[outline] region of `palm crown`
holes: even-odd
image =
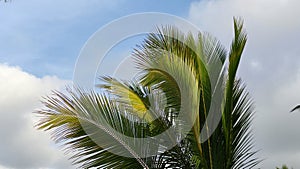
[[[73,151],[72,161],[84,168],[202,168],[206,169],[237,168],[251,168],[258,164],[259,160],[254,156],[252,137],[250,126],[253,114],[253,108],[252,103],[240,79],[235,77],[247,38],[243,28],[243,21],[234,18],[234,38],[229,52],[214,38],[207,34],[200,33],[195,37],[191,34],[186,35],[173,27],[162,28],[156,33],[150,33],[142,45],[137,47],[133,54],[137,66],[142,72],[137,79],[130,81],[123,81],[106,76],[100,79],[105,82],[97,86],[105,91],[98,93],[81,89],[69,90],[68,95],[60,92],[54,92],[54,96],[47,97],[44,102],[45,108],[37,112],[40,116],[40,120],[37,125],[39,129],[51,130],[55,141],[63,143],[67,151]],[[227,70],[223,68],[228,58],[229,64]],[[158,139],[157,135],[164,135]]]

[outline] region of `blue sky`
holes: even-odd
[[[260,168],[274,168],[283,164],[287,164],[296,168],[300,168],[300,132],[299,127],[300,113],[288,114],[289,110],[300,101],[300,50],[299,46],[300,32],[300,13],[299,9],[300,1],[296,0],[204,0],[200,1],[172,0],[157,1],[117,0],[92,0],[88,1],[80,0],[73,1],[63,0],[58,1],[42,0],[13,0],[8,3],[0,2],[0,117],[0,135],[7,136],[0,139],[0,169],[47,168],[59,169],[64,168],[73,168],[62,151],[57,148],[46,133],[37,131],[33,127],[36,118],[32,116],[32,112],[41,107],[39,100],[53,89],[63,89],[65,85],[71,82],[76,61],[81,49],[92,34],[102,27],[115,19],[135,13],[152,12],[160,12],[167,13],[182,17],[197,26],[201,30],[208,31],[219,39],[228,49],[232,35],[232,16],[241,16],[245,21],[245,25],[249,38],[239,71],[239,76],[243,78],[255,102],[256,112],[253,128],[257,148],[261,149],[260,156],[265,159],[261,164]],[[129,42],[120,45],[120,49],[127,50]],[[123,53],[121,51],[115,50],[113,54]]]
[[[190,1],[165,1],[157,3],[146,1],[128,1],[120,0],[111,2],[106,0],[103,1],[78,1],[74,2],[64,1],[16,1],[5,4],[1,3],[0,10],[1,19],[3,23],[0,29],[2,33],[0,42],[3,49],[0,54],[0,62],[20,66],[26,71],[40,77],[47,75],[55,75],[59,77],[71,79],[76,59],[83,45],[93,33],[104,25],[117,18],[134,13],[145,12],[164,12],[187,17]]]

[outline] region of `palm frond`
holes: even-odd
[[[256,165],[259,161],[255,159],[251,159],[256,152],[251,152],[252,148],[252,137],[249,128],[251,121],[253,113],[251,103],[248,98],[247,94],[245,94],[243,87],[240,87],[240,82],[236,82],[236,74],[243,50],[245,46],[247,40],[247,36],[243,28],[243,24],[242,20],[234,18],[234,38],[229,55],[229,59],[228,78],[226,84],[225,102],[223,114],[222,118],[223,128],[225,138],[226,156],[227,160],[226,164],[226,168],[252,167]]]
[[[254,155],[258,152],[253,150],[253,136],[251,132],[251,124],[253,116],[253,104],[249,96],[248,92],[245,91],[245,86],[241,84],[241,80],[235,81],[233,92],[233,101],[234,109],[232,113],[233,130],[232,133],[233,140],[232,144],[233,150],[233,164],[232,168],[251,168],[257,165],[260,161]]]
[[[118,101],[118,103],[122,103],[122,108],[123,106],[126,110],[131,109],[130,112],[132,112],[141,119],[142,119],[148,122],[148,123],[152,122],[155,118],[154,116],[149,110],[150,103],[147,97],[149,94],[149,90],[140,85],[137,85],[133,83],[125,82],[117,81],[119,80],[109,77],[102,77],[102,80],[106,83],[98,85],[98,87],[103,88],[110,93],[117,97]]]
[[[199,34],[197,43],[190,33],[186,36],[174,28],[168,27],[158,32],[158,34],[150,34],[144,45],[141,46],[136,50],[134,55],[137,63],[137,67],[145,71],[146,72],[142,79],[141,83],[145,85],[151,85],[164,91],[167,96],[169,105],[176,109],[180,108],[182,98],[178,84],[185,83],[184,85],[191,87],[197,87],[193,90],[199,92],[190,93],[190,96],[196,96],[196,98],[189,98],[191,101],[199,104],[199,108],[195,108],[194,111],[200,109],[198,114],[200,115],[195,116],[196,122],[193,126],[193,131],[187,137],[190,141],[191,151],[197,154],[204,166],[205,154],[211,154],[211,152],[207,153],[202,150],[200,135],[200,128],[203,127],[210,107],[212,94],[215,91],[211,91],[211,86],[222,86],[223,75],[223,65],[226,54],[224,47],[214,38],[207,34],[203,35]],[[192,74],[196,82],[190,83],[185,78],[188,74]],[[206,136],[208,135],[203,133],[209,133],[209,131],[203,131],[202,135]],[[186,72],[181,68],[187,67]],[[210,79],[212,75],[217,78]],[[174,80],[174,76],[180,77]],[[174,74],[168,72],[170,72],[177,72]],[[177,74],[182,72],[181,76]],[[199,93],[198,96],[194,93]],[[208,146],[211,146],[209,142]]]
[[[80,167],[85,168],[95,167],[99,168],[103,167],[108,168],[122,168],[122,166],[135,167],[140,167],[142,166],[148,168],[144,161],[138,155],[119,135],[121,133],[128,136],[137,137],[142,137],[144,126],[130,121],[120,115],[119,111],[112,101],[107,96],[94,93],[85,93],[78,90],[78,94],[70,93],[70,97],[56,91],[54,97],[48,97],[44,104],[47,108],[36,112],[41,115],[41,119],[37,126],[39,129],[48,130],[52,130],[52,136],[56,142],[62,142],[65,146],[67,151],[71,151],[75,154],[71,158],[75,164],[81,164]],[[117,152],[124,153],[124,156],[114,154],[113,152]],[[127,153],[132,155],[134,158],[125,157]],[[135,130],[131,130],[134,126]]]

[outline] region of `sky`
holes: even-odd
[[[48,0],[29,0],[23,1],[13,0],[7,3],[0,1],[0,122],[0,169],[61,169],[76,168],[67,160],[68,156],[51,140],[49,133],[35,130],[34,125],[37,119],[32,113],[41,107],[40,100],[52,90],[63,90],[72,80],[76,62],[82,48],[88,39],[100,28],[114,20],[130,14],[148,12],[159,12],[166,13],[181,17],[196,25],[199,29],[210,33],[219,39],[229,49],[233,34],[232,27],[232,20],[233,16],[243,17],[248,35],[248,42],[242,58],[238,74],[244,81],[255,103],[255,117],[253,123],[253,130],[256,148],[261,150],[258,156],[265,160],[257,167],[264,168],[274,168],[283,164],[296,168],[300,168],[300,112],[288,113],[300,100],[300,50],[299,46],[300,32],[300,13],[299,9],[300,1],[296,0],[213,0],[190,1],[172,0],[159,1],[133,0],[92,0],[88,1],[80,0],[73,1],[63,0],[58,1]],[[122,49],[126,49],[131,44],[125,42]]]

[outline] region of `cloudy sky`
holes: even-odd
[[[300,0],[208,0],[192,1],[170,0],[161,1],[103,0],[99,1],[95,0],[86,1],[82,0],[73,1],[63,0],[56,1],[44,0],[27,0],[21,1],[13,0],[7,4],[0,1],[0,116],[0,169],[27,169],[49,168],[58,169],[73,168],[62,151],[50,140],[50,136],[44,132],[36,131],[33,126],[35,119],[31,112],[41,107],[39,100],[53,89],[61,89],[72,81],[74,67],[81,49],[90,36],[101,27],[113,20],[129,14],[145,12],[163,12],[182,17],[188,20],[202,30],[209,32],[218,38],[228,49],[232,35],[232,16],[240,16],[244,19],[249,38],[239,71],[239,76],[243,78],[255,102],[256,112],[253,127],[255,138],[256,148],[261,150],[259,156],[265,160],[260,164],[260,168],[274,168],[283,164],[296,168],[300,168],[300,112],[291,114],[288,111],[300,101],[300,13],[299,9]]]

